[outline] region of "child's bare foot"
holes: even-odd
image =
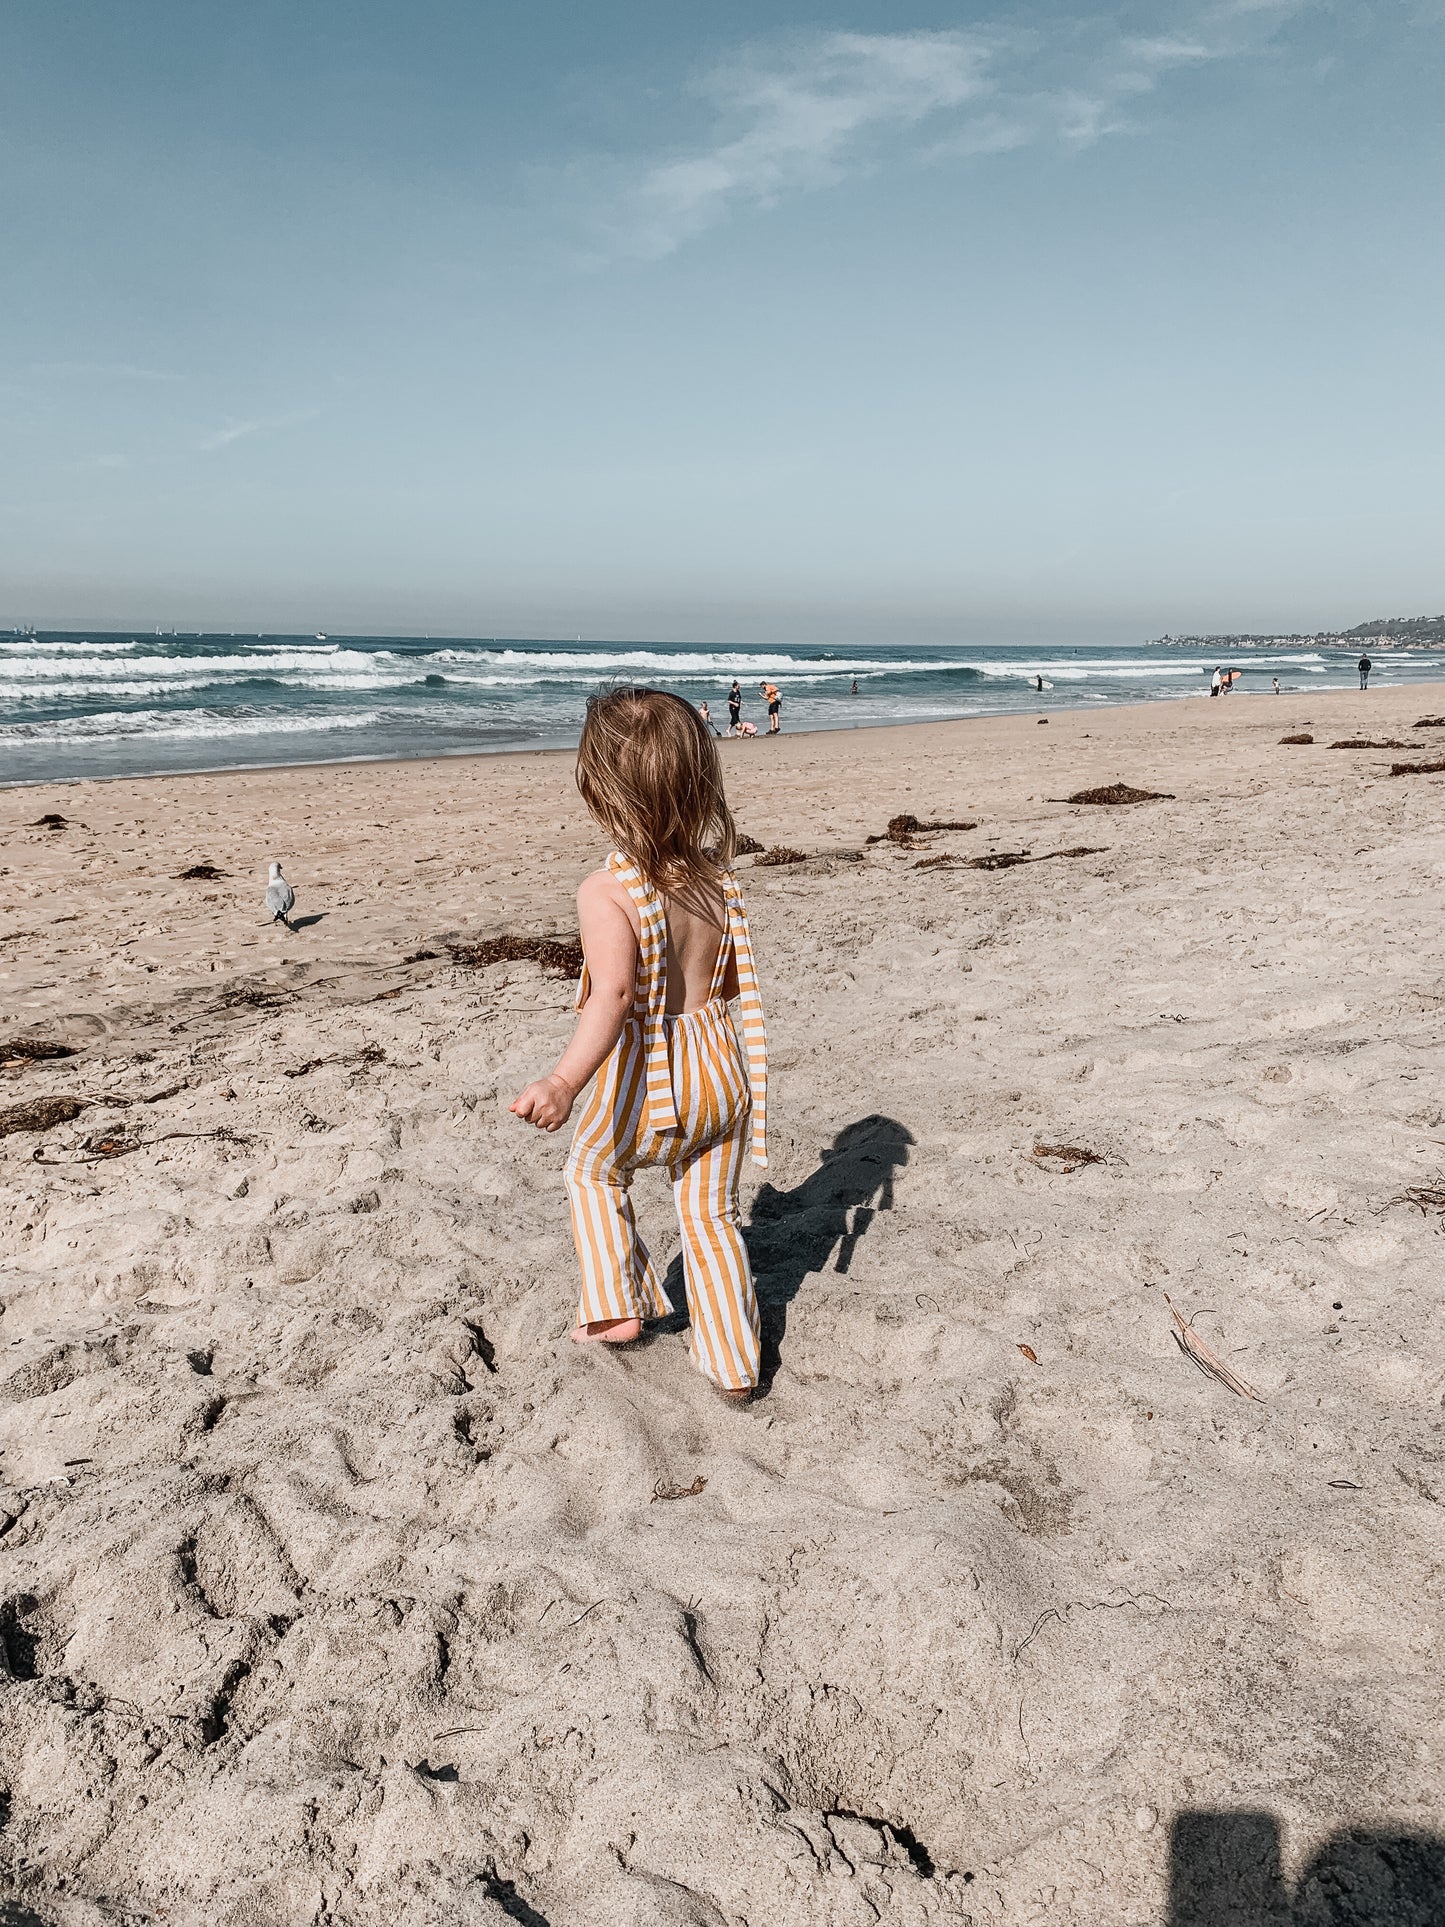
[[[615,1345],[631,1343],[639,1338],[642,1330],[641,1321],[635,1317],[629,1319],[597,1321],[573,1328],[570,1335],[573,1341],[579,1343],[598,1342]]]

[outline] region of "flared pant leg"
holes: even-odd
[[[621,1319],[664,1316],[670,1309],[650,1256],[638,1230],[631,1193],[632,1170],[624,1165],[598,1171],[595,1159],[585,1164],[569,1160],[565,1173],[581,1279],[577,1318],[578,1325]]]
[[[751,1123],[746,1112],[729,1132],[672,1165],[674,1199],[682,1235],[684,1271],[691,1319],[691,1357],[696,1368],[714,1383],[728,1390],[750,1389],[757,1385],[760,1365],[760,1324],[749,1259],[742,1233],[739,1184]]]
[[[640,1027],[630,1020],[617,1048],[604,1065],[578,1123],[564,1171],[581,1279],[577,1324],[664,1315],[669,1308],[654,1267],[637,1228],[630,1187],[639,1159],[638,1135],[643,1110],[644,1060]]]

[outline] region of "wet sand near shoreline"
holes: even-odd
[[[1198,1817],[1257,1811],[1281,1827],[1285,1887],[1348,1826],[1390,1838],[1444,1831],[1437,1706],[1441,1472],[1445,772],[1391,776],[1391,765],[1445,761],[1430,687],[1181,702],[723,744],[739,827],[807,861],[739,871],[752,910],[770,1028],[772,1164],[744,1197],[765,1319],[766,1396],[730,1412],[690,1373],[679,1332],[619,1357],[566,1343],[576,1287],[557,1140],[529,1134],[505,1108],[568,1034],[572,985],[527,963],[458,964],[451,942],[574,931],[576,881],[601,854],[561,752],[44,786],[0,792],[0,1114],[52,1098],[50,1125],[0,1137],[0,1562],[7,1890],[55,1921],[536,1923],[551,1927],[851,1927],[855,1921],[1186,1924],[1180,1840],[1259,1868],[1261,1833]],[[272,855],[298,889],[296,934],[268,927],[260,900]],[[1116,781],[1168,795],[1127,808],[1052,801]],[[664,1184],[638,1188],[653,1248],[676,1251]],[[1171,1304],[1245,1393],[1199,1370],[1178,1344]],[[977,827],[867,843],[900,812]],[[1388,1856],[1360,1847],[1355,1872],[1387,1896]],[[27,1058],[16,1040],[64,1044],[74,1056]]]

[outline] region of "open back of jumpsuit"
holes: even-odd
[[[627,889],[639,913],[641,932],[633,1004],[616,1046],[601,1067],[577,1124],[564,1171],[582,1280],[578,1324],[664,1315],[671,1309],[636,1225],[630,1192],[631,1175],[641,1166],[662,1165],[670,1172],[681,1231],[694,1365],[711,1381],[731,1391],[756,1385],[759,1367],[759,1319],[739,1207],[739,1180],[745,1148],[765,1166],[766,1048],[761,1001],[742,894],[731,871],[721,875],[726,917],[707,1003],[692,1012],[666,1015],[667,937],[664,899],[626,856],[614,851],[606,867]],[[743,1043],[738,1037],[723,989],[730,959],[736,958]],[[576,1002],[584,1004],[591,988],[585,964]]]

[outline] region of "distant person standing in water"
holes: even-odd
[[[1220,695],[1222,684],[1222,671],[1217,665],[1212,674],[1210,693],[1211,698],[1216,698]]]
[[[740,682],[735,678],[732,683],[727,698],[729,715],[728,736],[734,735],[740,726],[742,697]]]
[[[1369,676],[1373,665],[1368,655],[1362,655],[1357,665],[1359,676],[1359,686],[1362,691],[1367,689]]]
[[[852,679],[850,693],[853,696],[858,696],[859,692],[859,687],[856,677]]]
[[[1044,682],[1041,674],[1037,674],[1035,680],[1036,690],[1042,694],[1044,687]]]
[[[770,682],[764,681],[759,684],[760,693],[766,702],[769,721],[768,734],[780,733],[781,696],[778,687]]]

